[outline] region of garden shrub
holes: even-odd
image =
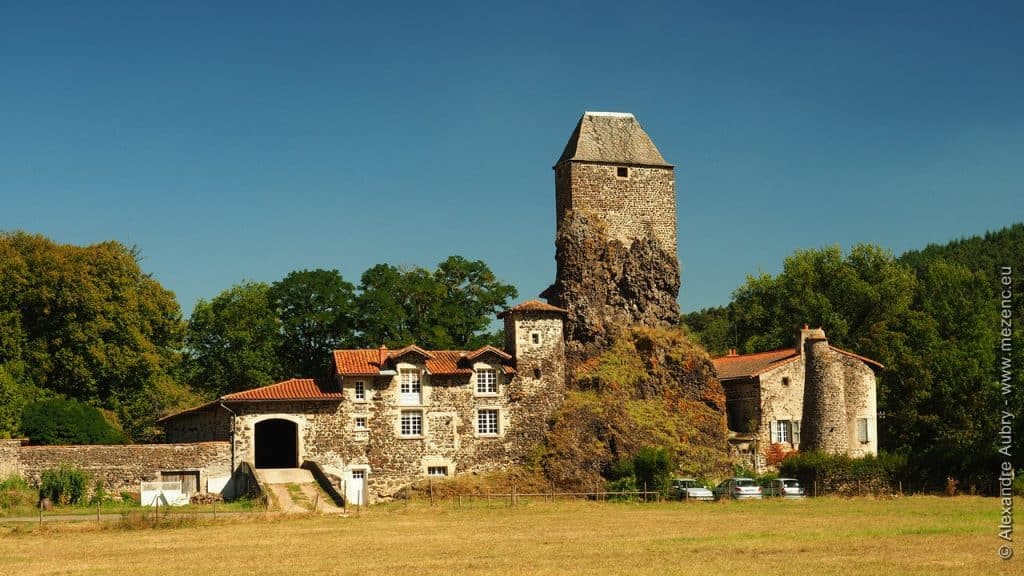
[[[89,475],[85,471],[78,467],[62,463],[58,467],[45,470],[41,476],[39,494],[40,498],[47,498],[55,504],[66,505],[84,503],[89,481]]]
[[[86,444],[124,444],[126,440],[124,434],[112,426],[98,409],[78,401],[61,399],[48,399],[27,404],[22,414],[22,433],[35,445]]]
[[[664,490],[669,487],[675,467],[674,459],[668,449],[661,447],[644,447],[633,457],[633,466],[636,485],[647,490]]]
[[[872,455],[856,458],[845,455],[836,455],[820,452],[805,452],[789,455],[780,463],[780,475],[799,479],[806,487],[817,486],[824,492],[846,494],[862,491],[876,492],[890,490],[893,484],[904,477],[907,465],[907,461],[905,455],[881,453],[878,457]]]

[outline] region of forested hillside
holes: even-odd
[[[832,343],[875,359],[886,365],[879,382],[879,432],[883,450],[906,453],[917,477],[941,483],[947,475],[959,479],[966,488],[972,484],[989,489],[997,467],[998,409],[1004,405],[998,382],[1000,267],[1012,267],[1018,287],[1024,270],[1024,223],[1003,230],[910,252],[898,258],[881,247],[860,244],[844,254],[838,247],[797,251],[785,261],[781,274],[752,276],[735,291],[729,305],[688,314],[683,320],[707,349],[719,354],[734,346],[742,352],[756,352],[792,346],[798,328],[805,323],[823,327]],[[1023,299],[1018,288],[1012,303],[1016,324],[1013,331],[1014,366],[1021,366],[1024,333],[1020,325]],[[1019,415],[1024,407],[1024,383],[1017,372],[1009,405]],[[1024,427],[1016,419],[1015,465],[1024,466]]]

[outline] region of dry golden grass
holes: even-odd
[[[119,575],[244,574],[293,575],[476,574],[640,574],[978,574],[1021,573],[1021,558],[1003,562],[996,557],[999,505],[995,499],[910,497],[896,500],[822,498],[795,502],[774,501],[712,504],[534,503],[512,508],[497,503],[454,510],[450,505],[376,508],[356,516],[231,520],[172,529],[114,530],[67,525],[39,530],[0,528],[0,575]]]

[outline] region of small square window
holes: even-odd
[[[620,178],[628,178],[629,174],[629,167],[616,167],[616,176]]]
[[[789,386],[790,384],[790,378],[788,377],[783,377],[782,380],[782,385],[785,386]]]
[[[857,421],[857,430],[859,442],[864,443],[870,443],[868,422],[868,418],[859,418]]]
[[[427,475],[433,477],[448,477],[448,466],[429,466],[427,470]]]
[[[476,390],[478,394],[497,394],[498,390],[497,385],[496,371],[493,369],[481,369],[476,372]]]
[[[362,401],[366,399],[365,390],[365,381],[356,381],[354,384],[354,399],[358,401]]]
[[[416,411],[402,411],[400,418],[400,434],[404,437],[417,437],[422,436],[423,430],[423,417],[422,412]]]
[[[496,435],[499,433],[498,414],[498,409],[480,409],[477,414],[477,432],[481,435]]]
[[[355,417],[355,430],[363,430],[367,429],[367,419],[364,417]]]
[[[532,344],[537,345],[541,344],[541,336],[540,332],[533,332],[530,334],[531,342]]]
[[[533,375],[534,379],[541,379],[541,374],[542,376],[541,369],[536,367],[533,371]]]

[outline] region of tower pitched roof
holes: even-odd
[[[631,113],[602,112],[591,112],[587,111],[580,119],[556,165],[571,161],[595,162],[600,163],[671,167],[664,159],[648,135]]]

